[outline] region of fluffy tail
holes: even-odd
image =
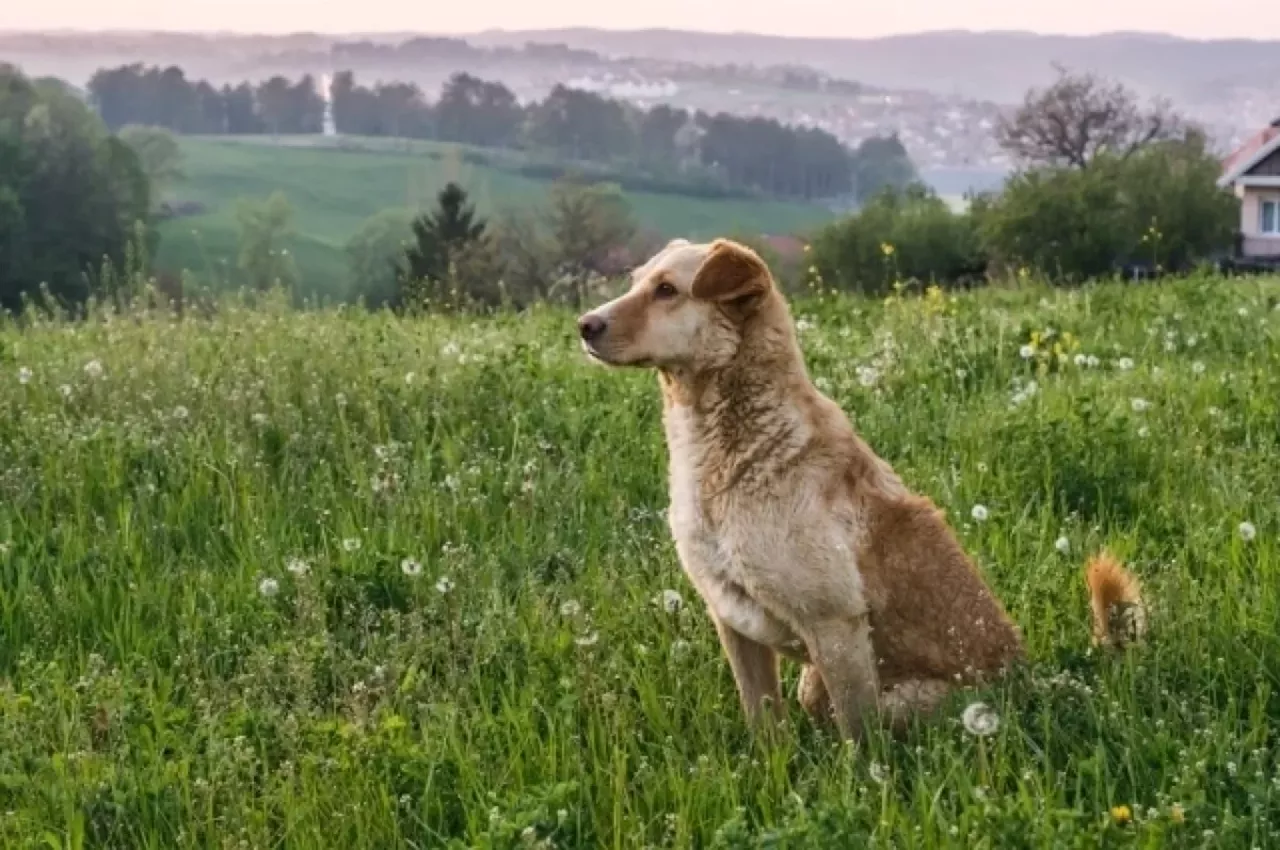
[[[1138,580],[1123,564],[1104,549],[1088,561],[1085,568],[1085,579],[1089,590],[1092,613],[1094,644],[1122,648],[1140,639],[1146,631],[1146,612]]]

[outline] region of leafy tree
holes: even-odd
[[[553,151],[573,161],[593,160],[601,161],[632,156],[636,146],[636,137],[621,103],[592,93],[556,85],[546,99],[531,110],[528,123],[528,137],[534,146]]]
[[[182,177],[182,151],[172,133],[163,128],[138,125],[127,125],[119,131],[118,136],[137,156],[150,185],[153,198],[157,198],[174,182]]]
[[[503,85],[484,81],[465,73],[459,73],[450,78],[444,87],[435,109],[437,131],[440,139],[492,147],[513,146],[524,118],[523,111],[513,93]]]
[[[388,209],[380,212],[365,221],[347,243],[345,249],[350,275],[353,296],[364,299],[367,306],[376,307],[395,304],[397,298],[401,264],[413,235],[411,227],[414,219],[413,211],[403,209]]]
[[[402,287],[427,282],[437,283],[447,280],[451,274],[450,267],[463,250],[483,237],[487,224],[483,219],[478,219],[473,206],[467,202],[467,193],[455,183],[449,182],[437,197],[437,206],[434,211],[420,215],[411,223],[412,239],[405,253],[401,276]]]
[[[901,190],[917,181],[917,171],[900,139],[895,134],[887,137],[873,137],[863,140],[853,154],[854,187],[858,200],[864,200],[880,194],[887,189]]]
[[[618,273],[625,264],[625,258],[620,262],[619,257],[637,231],[630,208],[618,187],[611,184],[587,184],[571,179],[563,179],[552,186],[547,217],[556,263],[562,274],[580,281],[590,276],[606,276]]]
[[[1109,82],[1093,74],[1074,74],[1058,67],[1058,79],[1044,90],[1029,90],[1021,107],[1009,117],[1002,118],[997,128],[997,139],[1002,148],[1024,163],[1084,169],[1102,153],[1123,159],[1156,142],[1185,138],[1190,127],[1164,100],[1143,107],[1135,94],[1121,84]]]
[[[150,202],[146,176],[133,150],[108,133],[102,121],[84,103],[61,86],[32,83],[15,68],[0,63],[0,306],[17,310],[24,296],[35,296],[42,285],[58,300],[74,304],[87,298],[105,261],[122,268],[139,224],[148,221]],[[149,233],[140,248],[150,249],[153,235]]]
[[[292,290],[298,284],[298,273],[294,259],[287,247],[282,244],[293,234],[292,226],[293,210],[286,196],[277,190],[264,201],[242,200],[237,209],[240,251],[238,265],[251,288],[262,291],[278,285]]]

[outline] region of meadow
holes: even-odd
[[[521,315],[397,317],[348,309],[297,311],[277,297],[221,300],[212,318],[98,311],[87,321],[0,322],[0,846],[17,848],[852,847],[957,848],[1274,848],[1280,826],[1280,279],[1197,278],[1147,286],[1101,284],[1067,291],[1036,285],[874,301],[811,293],[793,304],[812,376],[911,485],[937,501],[1027,637],[1029,664],[998,684],[961,694],[898,740],[877,733],[855,748],[808,721],[797,707],[772,741],[748,736],[710,621],[678,567],[665,523],[665,457],[654,377],[589,365],[575,347],[571,312],[539,307]],[[1080,565],[1105,544],[1141,575],[1151,608],[1148,640],[1122,655],[1092,649]],[[999,728],[972,735],[960,717],[977,700],[996,712]]]
[[[470,194],[481,215],[544,205],[551,182],[519,174],[524,161],[518,154],[423,141],[346,138],[340,141],[311,136],[298,139],[180,137],[184,177],[164,192],[174,202],[201,204],[203,212],[162,222],[157,267],[189,270],[205,283],[233,288],[240,283],[236,266],[238,254],[237,203],[244,198],[262,200],[276,190],[284,192],[294,208],[294,235],[287,241],[308,292],[335,298],[347,297],[348,277],[344,246],[366,219],[387,208],[425,209],[434,206],[436,193],[449,181],[459,182]],[[665,237],[713,237],[724,232],[789,234],[829,220],[831,214],[820,206],[759,199],[706,199],[628,190],[625,194],[639,227]]]

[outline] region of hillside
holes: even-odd
[[[318,136],[280,145],[267,138],[212,139],[182,137],[185,177],[168,194],[173,204],[202,204],[203,213],[163,221],[158,266],[173,270],[188,269],[214,282],[233,280],[237,254],[236,203],[240,198],[262,198],[279,189],[287,195],[295,210],[296,235],[290,244],[307,290],[339,297],[346,293],[346,265],[342,247],[365,219],[388,207],[424,208],[447,181],[456,180],[472,195],[482,215],[503,209],[536,206],[544,200],[550,183],[514,174],[515,165],[499,153],[472,151],[444,144],[378,140],[343,140],[361,149],[343,151]],[[661,236],[710,237],[726,233],[783,234],[804,230],[831,217],[822,207],[756,199],[712,200],[630,191],[624,193],[641,227]]]

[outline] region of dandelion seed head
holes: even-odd
[[[989,512],[986,506],[979,504],[972,506],[971,515],[974,520],[978,522],[985,522],[989,517]]]
[[[84,373],[91,379],[99,379],[104,373],[104,368],[99,359],[93,359],[86,363],[83,369]]]
[[[279,591],[279,584],[277,580],[273,578],[263,578],[259,584],[259,593],[264,597],[271,598],[277,595]]]
[[[455,585],[452,579],[447,576],[441,576],[435,584],[436,591],[442,595],[447,595],[454,589]]]
[[[1244,542],[1252,542],[1256,537],[1256,528],[1251,522],[1245,521],[1238,526],[1238,531],[1239,535]]]
[[[1069,554],[1071,547],[1070,540],[1065,536],[1060,536],[1055,542],[1054,546],[1059,553],[1064,555]]]
[[[1130,357],[1122,357],[1117,362],[1118,368],[1123,371],[1131,371],[1135,366],[1135,362]]]
[[[294,556],[287,559],[285,566],[287,571],[296,576],[301,576],[306,574],[310,571],[310,566],[306,561],[299,557]]]
[[[418,560],[411,558],[404,558],[400,563],[400,568],[403,574],[410,577],[416,577],[420,575],[423,569],[422,565]]]
[[[966,731],[970,734],[977,737],[987,737],[998,731],[1000,724],[1000,718],[997,712],[984,702],[974,702],[967,706],[962,713],[962,722]]]
[[[17,373],[19,384],[26,385],[33,379],[33,371],[29,368],[24,366],[19,368]]]

